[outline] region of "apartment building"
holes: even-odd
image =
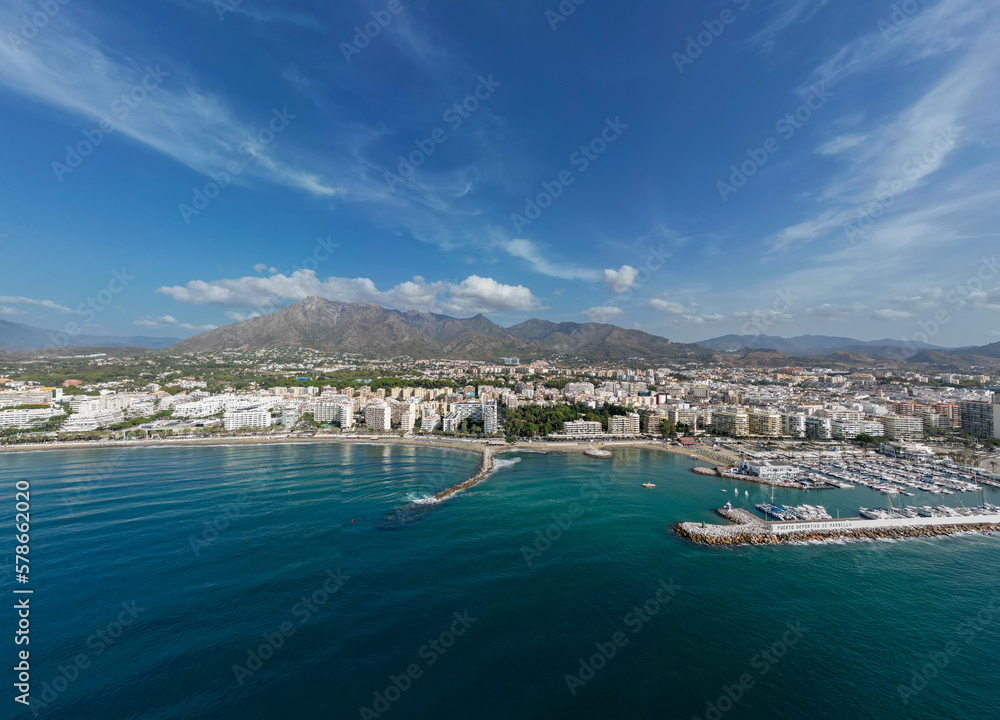
[[[603,435],[604,431],[602,423],[597,421],[573,420],[575,421],[567,421],[563,423],[563,430],[566,435],[577,437],[591,437]]]
[[[1000,394],[994,396],[992,403],[977,401],[963,401],[959,403],[960,407],[961,429],[973,436],[985,438],[1000,438]]]
[[[713,428],[718,431],[736,437],[745,437],[750,434],[749,417],[747,412],[740,410],[717,410],[713,412],[712,420]]]

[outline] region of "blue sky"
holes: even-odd
[[[895,3],[807,1],[686,3],[506,2],[179,0],[115,3],[94,0],[0,1],[0,319],[64,330],[68,322],[88,333],[186,336],[314,295],[464,316],[481,312],[505,326],[530,318],[609,321],[686,342],[729,333],[915,338],[942,345],[978,345],[1000,340],[1000,268],[994,265],[1000,220],[1000,7],[981,0]]]

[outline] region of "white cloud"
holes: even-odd
[[[805,315],[825,319],[843,319],[864,310],[865,306],[860,303],[855,303],[849,306],[840,305],[831,303],[825,303],[819,306],[810,308],[803,311]]]
[[[585,316],[593,322],[600,323],[608,323],[625,314],[625,310],[615,306],[600,306],[590,308],[580,313]]]
[[[59,305],[50,300],[41,300],[18,296],[0,296],[0,302],[18,305],[24,305],[42,307],[64,313],[76,313],[72,309]]]
[[[619,270],[609,269],[604,269],[604,278],[610,289],[614,293],[622,293],[632,287],[638,275],[638,271],[634,267],[627,265],[623,265]]]
[[[238,322],[246,320],[251,318],[260,316],[259,312],[242,313],[235,311],[226,311],[225,315],[230,319]]]
[[[473,275],[458,283],[442,281],[430,282],[419,276],[383,291],[369,278],[318,277],[314,271],[302,269],[287,276],[281,273],[266,277],[248,277],[210,281],[193,280],[182,286],[162,287],[157,290],[178,301],[190,304],[266,308],[266,313],[278,303],[301,300],[312,295],[336,301],[373,303],[404,310],[414,309],[426,311],[465,314],[534,310],[540,306],[539,301],[528,288],[521,285],[505,285],[493,279]]]
[[[659,313],[679,316],[686,315],[693,315],[697,314],[697,304],[693,303],[687,306],[679,302],[668,300],[669,293],[663,293],[660,297],[649,299],[649,305]]]
[[[702,315],[694,314],[683,314],[675,324],[684,325],[698,325],[715,322],[719,322],[725,320],[725,316],[721,314],[715,313]]]
[[[0,315],[23,315],[27,314],[25,311],[7,306],[0,306]]]
[[[891,309],[880,309],[874,311],[871,315],[872,319],[880,320],[893,321],[907,319],[913,317],[913,313]]]
[[[262,273],[266,271],[270,274],[274,274],[278,272],[276,268],[271,267],[264,263],[255,264],[253,268],[255,272]]]

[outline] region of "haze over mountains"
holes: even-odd
[[[177,338],[163,338],[140,336],[103,336],[84,334],[71,335],[62,331],[44,329],[7,321],[0,320],[0,349],[11,350],[41,349],[49,347],[139,347],[158,349],[169,347],[180,340]]]
[[[819,335],[804,335],[787,338],[765,335],[739,335],[732,334],[697,342],[702,346],[722,352],[734,352],[745,348],[762,349],[772,349],[793,356],[820,356],[838,353],[858,353],[898,358],[903,350],[907,356],[921,350],[945,350],[940,347],[915,341],[906,342],[890,339],[863,341],[851,338]]]

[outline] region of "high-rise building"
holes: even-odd
[[[960,402],[961,429],[973,436],[987,438],[1000,438],[1000,394],[995,394],[992,403],[976,401],[964,401]]]
[[[782,434],[787,437],[802,438],[806,436],[806,417],[805,413],[799,412],[797,413],[784,413],[782,416]]]
[[[387,404],[383,402],[369,402],[365,407],[365,423],[369,430],[388,431],[391,429],[391,410]]]
[[[806,419],[806,432],[807,436],[819,439],[828,439],[832,438],[832,422],[829,417],[809,416]]]
[[[493,435],[498,433],[500,428],[500,422],[499,409],[496,401],[482,402],[482,408],[484,432],[487,435]]]

